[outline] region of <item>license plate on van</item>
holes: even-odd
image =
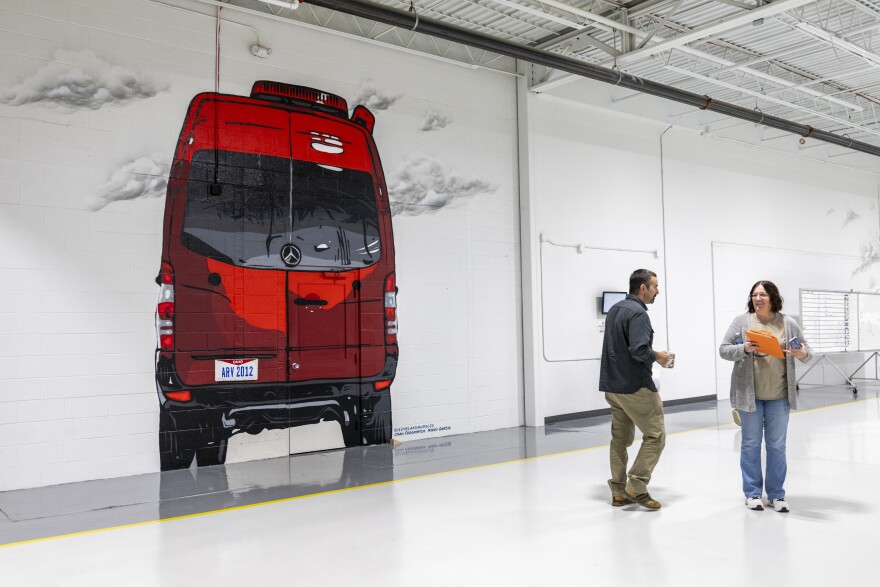
[[[258,379],[258,359],[234,359],[230,360],[215,360],[215,381],[221,382],[230,381],[246,381]]]

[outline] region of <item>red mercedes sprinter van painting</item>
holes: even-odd
[[[398,359],[395,270],[391,215],[383,171],[372,133],[375,117],[361,105],[349,116],[345,99],[309,88],[259,80],[248,97],[210,93],[198,94],[190,104],[177,145],[167,190],[157,312],[156,378],[160,404],[159,450],[162,470],[190,467],[194,457],[199,466],[224,463],[228,439],[234,434],[333,421],[339,422],[346,447],[391,441],[391,387]]]

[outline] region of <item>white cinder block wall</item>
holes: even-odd
[[[197,92],[214,90],[215,9],[196,2],[182,3],[183,11],[143,0],[0,2],[0,490],[158,471],[158,404],[153,377],[155,340],[154,322],[164,200],[163,183],[188,102]],[[314,87],[351,99],[359,95],[382,98],[369,106],[377,116],[375,135],[389,185],[405,170],[424,169],[445,205],[432,212],[394,217],[401,343],[398,376],[392,389],[395,434],[402,440],[514,426],[522,423],[516,136],[514,77],[450,65],[324,32],[224,9],[221,30],[220,92],[247,95],[254,80],[265,79]],[[39,99],[40,90],[64,75],[139,90],[124,100],[93,94],[64,104]],[[286,454],[288,445],[285,434],[234,437],[230,461]],[[244,24],[255,27],[273,55],[261,61],[249,53],[255,33]],[[446,127],[420,130],[429,110],[446,119]],[[131,172],[151,168],[157,181]],[[123,192],[143,197],[112,202]]]

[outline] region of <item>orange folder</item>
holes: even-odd
[[[786,358],[777,338],[768,332],[763,330],[748,330],[746,333],[747,337],[757,348],[758,352],[781,359]]]

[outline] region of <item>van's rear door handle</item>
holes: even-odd
[[[294,304],[300,306],[326,306],[328,302],[326,300],[318,299],[313,299],[297,298],[294,300]]]

